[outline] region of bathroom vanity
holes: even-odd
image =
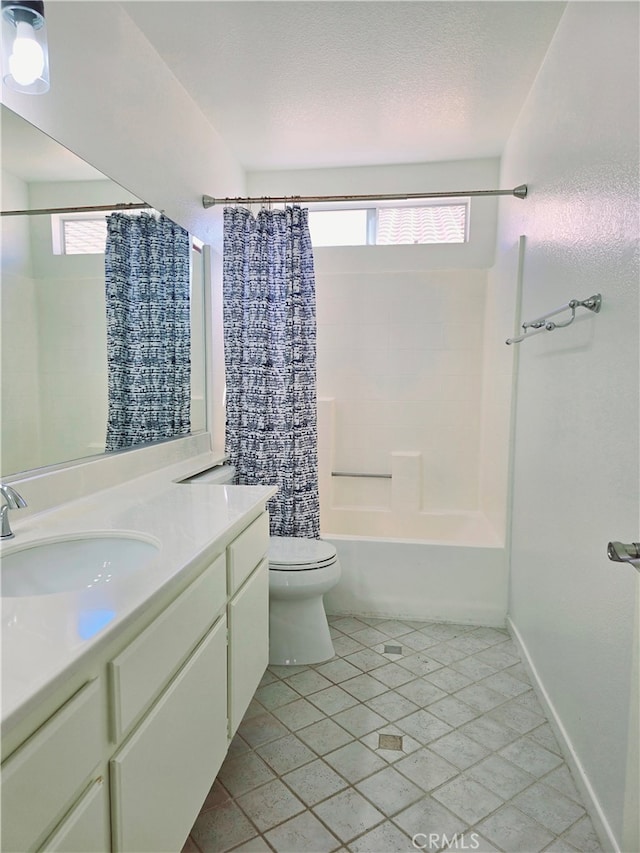
[[[49,538],[107,536],[124,530],[158,544],[155,554],[142,568],[120,579],[62,593],[3,598],[2,851],[131,851],[180,851],[268,663],[268,515],[264,507],[275,488],[173,483],[164,472],[155,472],[42,517],[34,516],[16,528],[16,538],[2,554]]]

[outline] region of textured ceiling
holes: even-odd
[[[297,2],[224,0],[137,0],[121,3],[246,169],[254,170],[407,163],[498,156],[532,84],[566,4],[560,2],[486,2],[358,1],[306,0]]]

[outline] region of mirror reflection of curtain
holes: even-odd
[[[225,207],[223,257],[224,328],[227,406],[226,447],[230,460],[237,467],[240,484],[278,485],[278,492],[269,502],[271,535],[317,538],[320,534],[317,459],[316,351],[315,279],[307,210],[296,206],[280,210],[262,210],[255,219],[250,210]]]
[[[105,258],[108,378],[108,415],[106,451],[111,451],[151,441],[188,434],[190,427],[190,242],[189,233],[166,217],[145,213],[138,215],[115,213],[107,217],[107,238]]]

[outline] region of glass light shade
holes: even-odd
[[[15,91],[26,94],[42,94],[48,91],[50,86],[46,24],[44,18],[43,4],[26,0],[18,0],[14,2],[2,1],[2,78],[5,85]]]

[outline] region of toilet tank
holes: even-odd
[[[181,482],[190,483],[228,484],[233,484],[236,479],[236,469],[234,465],[219,465],[206,470],[187,479]]]

